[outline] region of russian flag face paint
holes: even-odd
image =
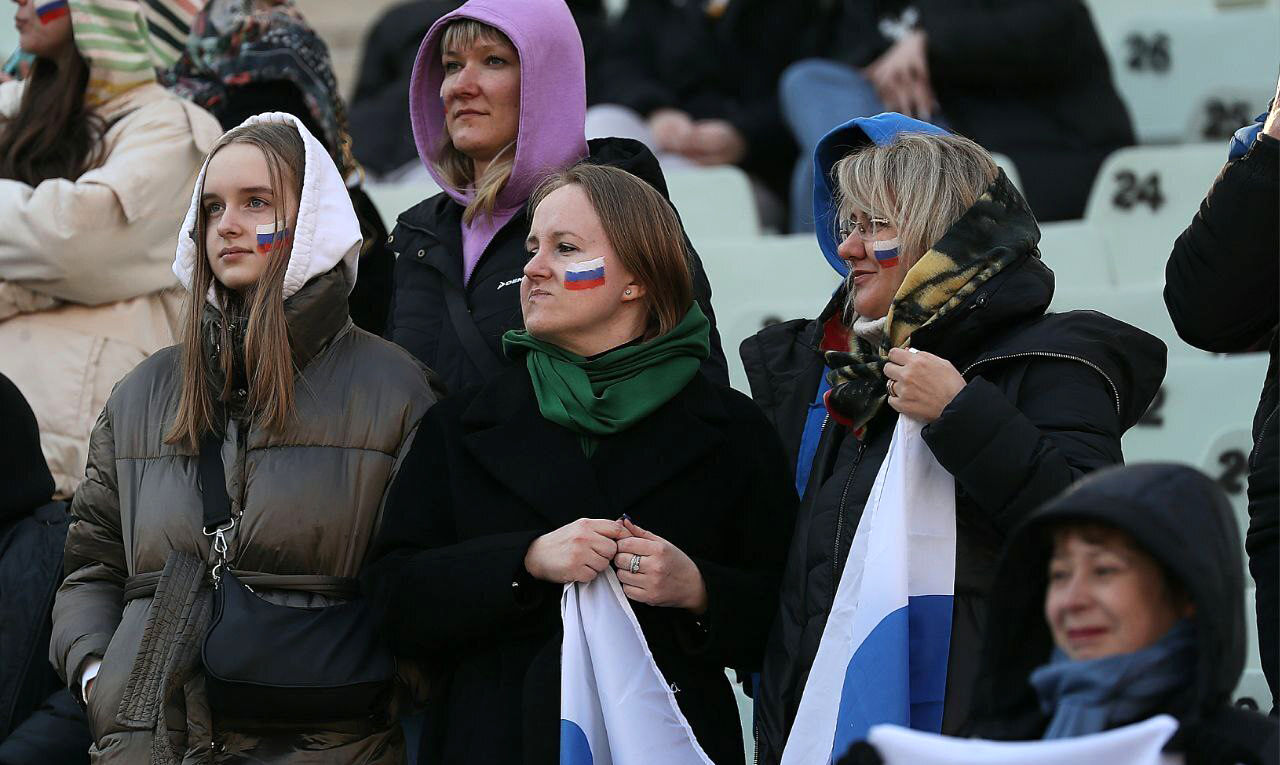
[[[564,285],[566,289],[575,291],[589,289],[605,285],[605,266],[604,257],[572,264],[565,270]]]
[[[882,268],[889,268],[898,266],[899,252],[899,241],[897,237],[886,240],[872,242],[873,253],[878,264]]]
[[[291,230],[281,222],[279,230],[276,223],[258,225],[256,229],[256,251],[262,255],[271,254],[278,241],[281,247],[287,247],[291,240]]]
[[[37,2],[35,6],[35,12],[41,24],[48,24],[57,19],[69,15],[69,9],[68,0],[49,0],[46,2]]]

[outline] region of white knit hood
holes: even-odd
[[[306,283],[341,263],[347,276],[349,289],[354,287],[362,241],[359,222],[339,170],[324,147],[295,116],[280,111],[251,116],[241,126],[262,123],[278,123],[294,125],[303,140],[305,157],[302,187],[290,259],[283,281],[283,299],[287,299],[300,290]],[[191,203],[179,233],[173,271],[185,288],[191,290],[197,247],[193,238],[208,161],[206,157],[195,184]],[[207,299],[216,305],[212,288]]]

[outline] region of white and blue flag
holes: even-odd
[[[1177,765],[1185,761],[1181,754],[1164,753],[1163,749],[1178,727],[1177,720],[1167,715],[1160,715],[1141,722],[1100,733],[1076,737],[1022,742],[999,742],[971,739],[961,739],[909,730],[890,725],[876,726],[869,733],[868,740],[887,765],[1078,765],[1082,763],[1137,765]]]
[[[782,765],[824,765],[838,759],[852,743],[865,738],[873,725],[888,723],[931,732],[941,731],[952,618],[956,543],[954,478],[938,463],[921,436],[922,423],[899,416],[892,440],[858,524],[851,547],[783,755]]]
[[[615,573],[610,567],[589,584],[566,584],[561,601],[564,632],[561,660],[561,704],[560,765],[638,765],[658,762],[667,765],[714,765],[702,750],[655,661]]]

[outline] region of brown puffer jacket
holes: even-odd
[[[273,433],[231,420],[222,450],[236,525],[229,537],[229,560],[247,584],[253,584],[244,572],[315,577],[357,577],[380,522],[385,493],[424,413],[438,398],[433,375],[400,348],[353,327],[346,310],[347,280],[340,267],[314,279],[284,303],[296,368],[296,416],[289,426]],[[51,659],[78,698],[80,669],[91,656],[103,659],[86,707],[95,743],[91,752],[99,763],[151,763],[152,733],[129,719],[122,706],[153,598],[146,592],[172,550],[195,554],[212,565],[215,557],[201,529],[202,508],[196,457],[188,448],[162,443],[180,401],[180,347],[170,347],[151,356],[120,382],[103,411],[91,439],[86,479],[75,496],[65,558],[67,576],[55,603]],[[243,761],[274,763],[402,763],[404,742],[390,706],[379,719],[337,721],[305,730],[212,719],[198,670],[167,702],[164,711],[171,744],[183,763]],[[259,595],[274,603],[303,607],[332,605],[342,598],[304,590],[273,590],[269,582],[255,587]],[[207,307],[205,321],[221,321],[220,313]]]

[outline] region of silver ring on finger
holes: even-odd
[[[642,556],[633,554],[629,567],[629,572],[634,575],[639,573],[640,567],[640,560]]]

